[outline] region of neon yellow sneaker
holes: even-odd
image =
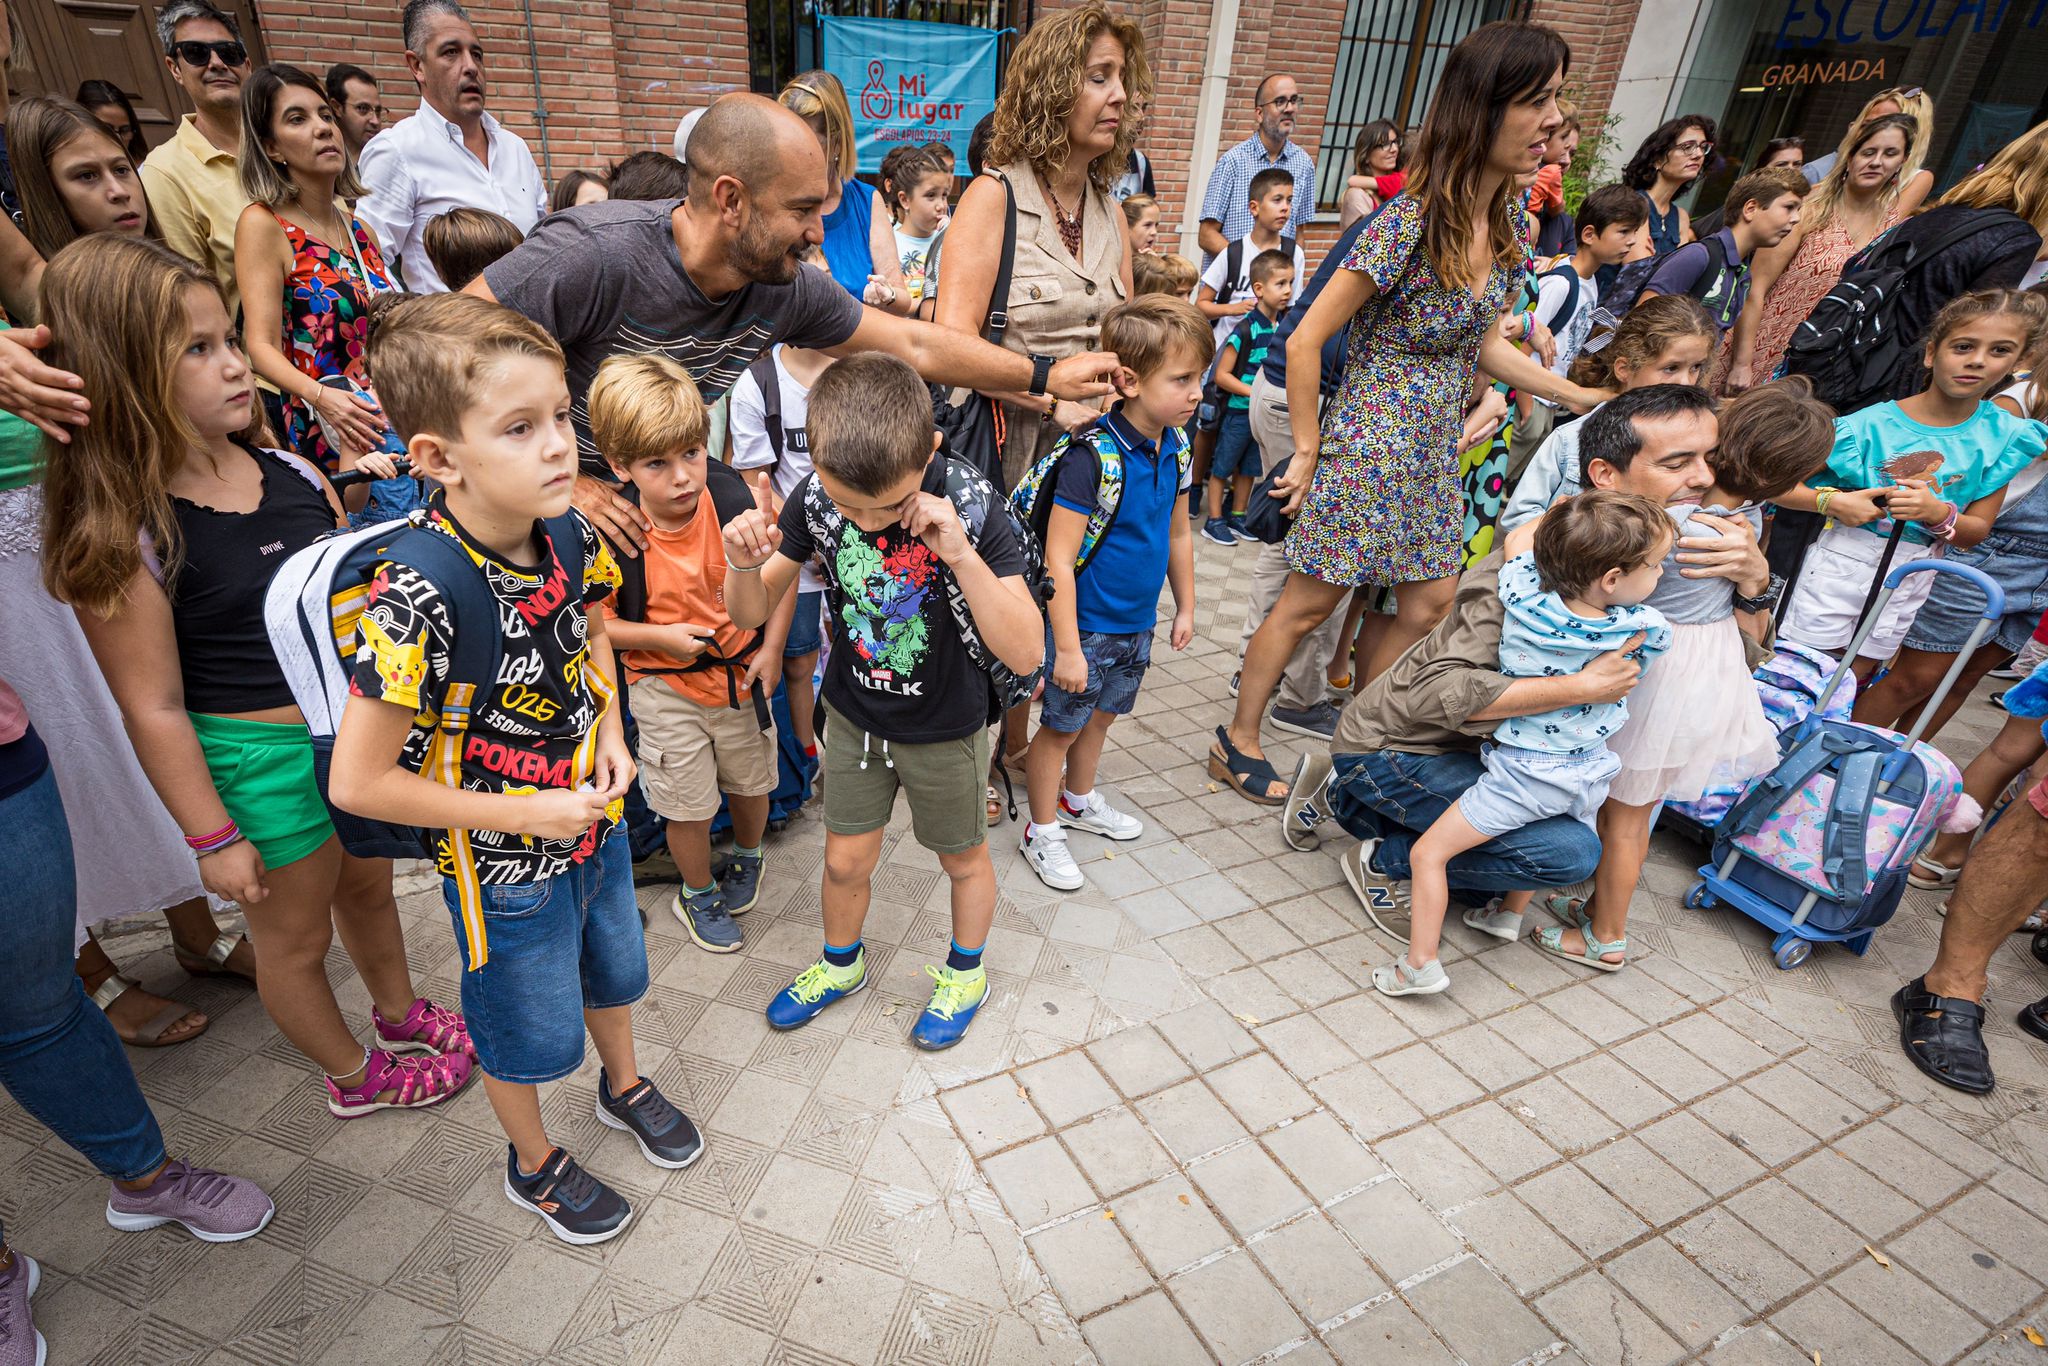
[[[988,994],[988,984],[985,971],[981,966],[965,972],[927,965],[925,971],[935,979],[935,988],[930,1002],[917,1021],[912,1034],[912,1041],[920,1048],[934,1051],[949,1048],[960,1041]]]
[[[764,1010],[768,1024],[776,1030],[790,1030],[806,1024],[834,1002],[865,987],[865,956],[863,951],[850,968],[838,968],[821,959],[801,972],[789,986],[775,996]]]

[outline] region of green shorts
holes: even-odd
[[[899,786],[908,798],[916,842],[937,854],[960,853],[985,843],[986,836],[985,796],[989,770],[989,740],[985,727],[961,739],[921,744],[889,742],[866,735],[853,723],[828,706],[823,757],[825,825],[831,833],[859,836],[881,828],[889,821]]]
[[[303,724],[284,724],[188,713],[206,760],[210,776],[226,810],[270,870],[285,867],[316,852],[335,832],[317,785],[308,728]]]

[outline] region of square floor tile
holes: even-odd
[[[1291,1181],[1276,1162],[1255,1144],[1242,1145],[1188,1168],[1188,1173],[1241,1238],[1309,1207],[1309,1198]]]
[[[1644,1222],[1618,1202],[1584,1172],[1568,1164],[1529,1179],[1514,1188],[1520,1197],[1588,1258],[1599,1258],[1647,1230]]]
[[[1207,1079],[1217,1094],[1247,1128],[1257,1133],[1316,1108],[1316,1102],[1271,1056],[1261,1053],[1248,1056],[1209,1073]]]
[[[1086,1050],[1115,1086],[1126,1096],[1138,1097],[1191,1076],[1191,1069],[1152,1026],[1141,1026],[1117,1033],[1091,1043]]]
[[[1201,1361],[1206,1354],[1177,1307],[1164,1292],[1154,1291],[1086,1322],[1081,1331],[1102,1362],[1159,1363]]]
[[[1521,1293],[1529,1294],[1582,1266],[1585,1259],[1511,1192],[1503,1191],[1461,1207],[1451,1215],[1452,1222],[1478,1252]]]
[[[1242,1362],[1307,1334],[1307,1326],[1249,1256],[1239,1251],[1169,1281],[1171,1292],[1221,1362]]]
[[[1245,1129],[1200,1081],[1189,1081],[1137,1102],[1137,1110],[1178,1161],[1185,1162],[1245,1136]]]
[[[1263,1136],[1261,1142],[1317,1201],[1328,1201],[1363,1184],[1385,1170],[1361,1142],[1352,1136],[1333,1115],[1323,1112],[1304,1117]]]
[[[1632,1363],[1636,1366],[1660,1366],[1680,1359],[1686,1350],[1614,1284],[1596,1272],[1586,1272],[1540,1298],[1534,1305],[1545,1318],[1556,1324],[1587,1361],[1595,1363]]]
[[[1385,1278],[1397,1283],[1459,1253],[1459,1242],[1421,1202],[1397,1181],[1387,1180],[1331,1206],[1328,1213],[1374,1261]]]
[[[1027,1243],[1070,1312],[1079,1319],[1150,1288],[1154,1278],[1144,1269],[1112,1218],[1090,1213],[1029,1236]]]
[[[1327,1341],[1345,1366],[1380,1366],[1384,1363],[1401,1363],[1405,1366],[1456,1366],[1456,1359],[1405,1302],[1397,1298],[1381,1304],[1327,1334]]]
[[[1373,1272],[1350,1242],[1320,1215],[1310,1215],[1255,1241],[1249,1248],[1297,1308],[1311,1322],[1322,1322],[1383,1291],[1387,1284]]]
[[[1118,1199],[1114,1205],[1116,1219],[1160,1278],[1232,1245],[1232,1235],[1209,1209],[1203,1196],[1193,1181],[1177,1174]]]
[[[1061,1131],[1061,1138],[1100,1194],[1109,1199],[1170,1171],[1174,1162],[1130,1110],[1121,1106]]]
[[[991,1157],[984,1162],[983,1170],[1019,1226],[1028,1230],[1096,1203],[1096,1197],[1081,1173],[1056,1140],[1048,1137]]]
[[[1017,1079],[1025,1088],[1033,1105],[1057,1128],[1117,1104],[1118,1096],[1082,1050],[1060,1055],[1018,1070]]]
[[[1632,1248],[1605,1266],[1606,1275],[1624,1288],[1688,1348],[1701,1348],[1747,1316],[1747,1311],[1714,1280],[1661,1237]]]
[[[941,1094],[939,1099],[974,1154],[980,1157],[1047,1132],[1046,1123],[1024,1094],[1018,1081],[1006,1073]]]
[[[1405,1294],[1423,1318],[1462,1358],[1476,1366],[1510,1366],[1551,1345],[1555,1340],[1551,1332],[1508,1286],[1476,1260],[1468,1258],[1408,1289]]]

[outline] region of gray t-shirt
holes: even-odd
[[[858,329],[864,306],[822,271],[804,264],[789,284],[750,284],[718,300],[707,298],[687,275],[675,246],[670,219],[680,200],[640,201],[611,200],[560,211],[543,220],[518,248],[485,269],[484,278],[496,299],[542,326],[563,348],[582,465],[587,472],[611,478],[590,437],[585,397],[600,364],[613,355],[658,352],[680,363],[695,379],[707,404],[715,403],[761,353],[777,341],[818,350],[841,345]]]

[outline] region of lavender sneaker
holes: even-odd
[[[0,1366],[43,1366],[47,1356],[47,1343],[33,1325],[30,1300],[40,1284],[41,1274],[39,1265],[24,1253],[14,1250],[7,1270],[0,1273]]]
[[[236,1242],[256,1235],[272,1220],[275,1210],[269,1196],[252,1182],[172,1159],[149,1188],[132,1192],[111,1184],[105,1218],[112,1227],[126,1231],[140,1231],[175,1222],[200,1240],[216,1243]]]

